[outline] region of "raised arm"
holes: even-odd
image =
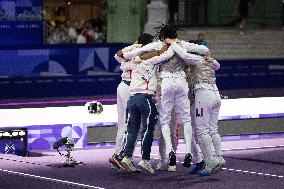
[[[212,68],[216,71],[220,69],[220,64],[218,63],[219,62],[214,59],[212,63]]]
[[[121,62],[125,61],[123,54],[138,48],[141,48],[141,44],[134,44],[129,46],[128,46],[124,48],[123,49],[118,51],[115,55],[114,57],[119,63],[123,63]]]
[[[143,46],[140,44],[134,43],[134,44],[123,48],[121,51],[123,52],[121,53],[125,53],[128,52],[137,48],[141,48]]]
[[[124,53],[124,58],[128,60],[130,60],[146,52],[154,51],[157,50],[161,49],[163,45],[161,41],[157,41],[159,42],[154,42],[146,45],[141,48],[138,48],[128,52]]]
[[[140,65],[140,67],[142,71],[142,76],[141,78],[146,81],[147,81],[154,75],[152,74],[156,74],[157,66],[159,64],[165,63],[174,55],[174,51],[173,51],[170,46],[167,50],[158,56],[155,56],[149,59],[145,60],[141,60],[139,56],[138,55],[135,59],[139,60],[137,61],[142,61]]]
[[[205,56],[204,59],[207,63],[211,64],[212,68],[216,71],[220,68],[220,64],[218,63],[219,62],[214,59],[208,56]]]
[[[201,63],[201,61],[203,57],[196,55],[194,55],[189,53],[183,48],[175,42],[172,42],[171,45],[171,47],[175,53],[177,53],[180,57],[181,58],[188,64],[196,64]]]
[[[174,52],[170,46],[166,51],[161,54],[159,53],[157,53],[157,56],[155,56],[149,59],[143,61],[144,64],[159,64],[163,63],[171,58],[174,54]],[[140,59],[141,61],[141,58],[137,56],[135,59],[139,60]]]
[[[202,45],[198,45],[198,44],[191,43],[184,41],[180,41],[180,45],[185,49],[186,49],[186,51],[190,53],[193,52],[198,53],[198,54],[207,56],[210,55],[210,51],[209,50],[206,46]]]
[[[140,55],[139,58],[142,60],[146,60],[152,58],[156,56],[159,56],[161,54],[159,50],[155,51],[147,52],[145,53]]]
[[[147,52],[139,56],[141,60],[146,60],[154,57],[155,56],[159,56],[163,53],[168,50],[169,46],[165,44],[160,50],[150,51],[152,52]]]
[[[124,58],[122,58],[122,57],[117,54],[119,53],[116,53],[114,57],[117,61],[118,62],[121,64],[124,60]]]

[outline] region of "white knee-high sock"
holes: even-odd
[[[162,124],[162,131],[163,137],[165,141],[166,148],[166,152],[169,153],[172,151],[173,151],[173,149],[171,139],[171,135],[170,126],[168,124],[164,124],[163,126]]]
[[[210,163],[213,158],[213,154],[212,141],[211,136],[207,133],[203,133],[199,135],[200,146],[202,153],[204,157],[204,160],[206,164],[210,164]]]
[[[212,141],[215,151],[215,154],[218,156],[222,156],[221,143],[221,138],[219,134],[220,133],[213,133],[212,135],[211,133]]]
[[[182,125],[184,125],[184,136],[186,144],[186,154],[190,153],[191,154],[192,154],[191,149],[192,151],[191,147],[192,143],[192,127],[190,122],[186,122]]]

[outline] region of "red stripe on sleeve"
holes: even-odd
[[[150,80],[149,79],[146,83],[146,90],[148,90],[149,86],[149,84]]]
[[[132,78],[132,70],[129,70],[130,78],[131,80]]]

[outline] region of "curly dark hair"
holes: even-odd
[[[144,46],[148,44],[153,42],[154,36],[151,36],[153,35],[146,33],[141,34],[138,38],[138,44],[142,44],[140,45]]]
[[[156,36],[161,40],[165,40],[167,38],[173,39],[177,38],[177,32],[178,28],[177,27],[170,24],[163,24],[160,26],[155,28],[156,30],[156,34],[157,32]]]

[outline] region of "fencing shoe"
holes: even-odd
[[[225,167],[226,162],[223,157],[219,155],[218,157],[217,155],[217,160],[219,161],[219,165],[223,167],[224,165]]]
[[[126,171],[131,172],[141,172],[141,170],[137,169],[134,165],[132,161],[132,158],[128,157],[124,157],[120,163],[121,165]]]
[[[150,161],[151,160],[141,160],[138,165],[139,165],[147,171],[153,174],[154,173],[154,169],[153,169],[151,164]]]
[[[189,168],[191,165],[192,157],[193,156],[189,153],[185,155],[185,160],[184,158],[183,166]]]
[[[219,161],[215,158],[214,158],[210,161],[208,161],[208,162],[203,170],[201,171],[200,176],[204,177],[205,176],[210,176],[210,175],[218,172],[219,170]]]
[[[190,171],[189,172],[190,175],[194,174],[198,174],[199,173],[204,169],[206,165],[204,161],[202,160],[201,162],[196,164],[194,168]]]
[[[176,170],[176,156],[174,152],[172,150],[169,154],[169,164],[168,171],[173,172],[177,171]]]
[[[109,162],[111,163],[112,167],[114,166],[118,169],[122,169],[123,168],[120,163],[122,161],[122,157],[121,159],[117,154],[114,154],[113,156],[109,158]]]
[[[225,166],[226,162],[222,156],[218,155],[216,158],[218,162],[218,167],[214,168],[216,169],[212,171],[215,173],[222,171],[222,168]]]
[[[164,171],[168,169],[168,165],[165,161],[161,160],[160,159],[157,165],[156,170],[157,171]]]

